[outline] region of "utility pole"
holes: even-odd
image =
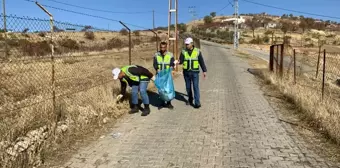
[[[152,32],[154,33],[156,40],[156,51],[158,51],[158,37],[156,33],[155,32],[155,20],[154,9],[152,12],[153,17],[152,15],[153,19],[153,27]]]
[[[194,21],[196,16],[196,12],[195,8],[197,7],[194,6],[189,6],[189,13],[190,13],[192,17],[192,21]]]
[[[155,28],[155,20],[154,9],[153,12],[153,31]]]
[[[175,59],[178,60],[178,51],[177,53],[178,47],[178,35],[179,37],[178,30],[178,25],[177,27],[178,19],[178,0],[169,0],[169,5],[168,22],[168,51],[170,46],[170,41],[173,41],[173,52],[175,56]],[[175,30],[174,37],[170,37],[171,21],[171,15],[174,11],[175,15]],[[174,10],[172,7],[173,1],[175,1]],[[176,71],[178,71],[177,65],[176,67]]]
[[[234,0],[234,8],[235,10],[234,14],[236,19],[234,25],[234,49],[238,49],[239,41],[238,34],[239,36],[238,27],[238,22],[239,18],[238,13],[238,0]]]

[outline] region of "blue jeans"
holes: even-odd
[[[184,72],[183,73],[184,77],[186,86],[186,90],[189,98],[189,101],[191,101],[193,100],[192,91],[192,86],[193,84],[194,98],[195,105],[200,105],[200,99],[199,82],[199,74],[198,72],[186,71]]]
[[[149,98],[147,92],[147,88],[149,81],[141,81],[139,85],[133,85],[132,88],[132,104],[137,105],[138,103],[138,88],[140,92],[142,98],[143,104],[149,104]]]

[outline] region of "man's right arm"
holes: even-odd
[[[184,61],[184,56],[182,51],[179,58],[179,64],[182,65]]]
[[[125,96],[126,92],[127,83],[122,80],[120,80],[121,86],[121,93],[119,94],[123,94],[121,95]]]

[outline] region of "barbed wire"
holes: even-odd
[[[121,20],[109,18],[101,16],[89,14],[75,11],[61,8],[52,6],[51,5],[41,4],[42,5],[48,8],[49,8],[61,11],[77,14],[90,17],[106,20],[110,21],[117,22],[119,23],[120,21]],[[124,22],[122,21],[124,23],[130,25],[134,25],[132,26],[148,30],[150,28],[148,28],[141,26],[135,25],[131,23]],[[29,0],[23,0],[25,1],[33,3],[37,3],[35,1]]]
[[[116,14],[140,14],[147,13],[151,13],[154,11],[150,11],[136,12],[117,12],[105,10],[99,9],[90,8],[76,5],[71,4],[58,1],[54,0],[47,0],[55,3],[56,3],[65,5],[78,8],[89,10],[102,12]]]

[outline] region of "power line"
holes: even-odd
[[[218,13],[225,9],[226,8],[230,5],[230,3],[228,4],[222,8],[216,13]]]
[[[241,0],[243,1],[254,4],[267,7],[278,9],[292,12],[303,14],[312,15],[321,17],[330,18],[336,19],[340,19],[340,17],[330,16],[318,14],[306,12],[294,10],[282,8],[281,7],[277,7],[269,5],[259,3],[247,0]]]
[[[101,19],[111,21],[120,23],[119,22],[119,20],[115,19],[108,18],[100,16],[88,14],[80,12],[70,10],[56,7],[48,5],[42,4],[40,5],[42,5],[48,8],[49,8],[62,11],[76,14],[92,17]],[[124,24],[139,28],[145,29],[148,30],[149,28],[144,27],[136,25],[129,23],[124,22]],[[29,0],[24,0],[30,2],[35,3],[35,1]]]
[[[89,10],[103,12],[107,13],[120,14],[136,14],[151,13],[152,11],[136,12],[117,12],[105,10],[99,9],[90,8],[76,5],[71,4],[58,1],[54,0],[47,0],[55,3],[56,3],[65,5],[78,8]]]

